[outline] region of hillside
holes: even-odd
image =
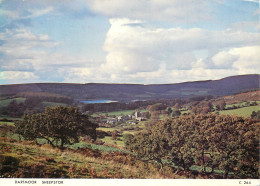
[[[220,97],[214,101],[217,101],[215,102],[222,100],[223,100],[228,104],[232,104],[241,102],[256,101],[260,101],[260,90],[256,91],[252,91],[238,94],[225,96],[221,97]]]
[[[228,95],[247,90],[255,89],[259,89],[259,83],[260,75],[256,74],[252,74],[250,75],[246,75],[234,76],[225,78],[218,80],[196,81],[192,82],[188,82],[173,84],[152,84],[148,85],[138,84],[108,84],[96,83],[80,84],[58,83],[43,83],[21,84],[4,85],[0,85],[0,97],[6,97],[15,96],[22,92],[43,92],[62,95],[71,97],[74,99],[110,99],[119,101],[142,100],[146,99],[169,98],[182,98],[203,95],[225,96]]]
[[[187,99],[179,104],[180,116],[175,115],[176,104],[167,102],[169,107],[156,107],[162,100],[146,109],[140,109],[140,114],[147,118],[141,121],[131,116],[136,110],[122,110],[103,113],[94,111],[89,119],[100,126],[96,130],[97,138],[95,142],[85,135],[79,137],[79,141],[71,144],[66,144],[63,150],[57,141],[54,146],[47,143],[46,138],[37,137],[34,141],[29,141],[17,132],[17,121],[22,118],[5,117],[0,120],[0,172],[3,177],[11,176],[17,178],[124,178],[155,179],[167,178],[172,179],[179,178],[183,179],[188,178],[198,179],[208,178],[238,178],[242,179],[251,178],[259,178],[256,172],[258,168],[259,130],[259,114],[252,118],[252,112],[259,112],[260,90],[256,90],[227,96],[222,96],[209,100],[195,101]],[[12,98],[7,100],[1,100],[3,105],[8,105],[13,100],[25,104],[25,98]],[[16,94],[22,96],[44,96],[45,92],[38,92],[34,94],[30,92]],[[222,110],[216,107],[222,100],[227,103]],[[59,103],[43,101],[44,105],[54,106]],[[59,98],[60,94],[45,94],[50,97]],[[207,113],[203,113],[203,107],[211,105]],[[226,155],[229,150],[233,151],[229,159]],[[115,119],[115,123],[106,123],[110,119]],[[226,164],[230,165],[231,169],[226,169]],[[30,130],[37,127],[25,127]],[[219,149],[214,147],[223,147],[223,143],[225,148]],[[55,118],[66,118],[55,115]],[[200,135],[201,131],[208,136]],[[179,156],[185,161],[180,161]],[[65,123],[59,119],[59,123]],[[183,157],[182,152],[187,153]],[[186,165],[180,162],[188,162]],[[161,85],[167,88],[168,85]],[[177,149],[184,149],[183,152]],[[112,88],[107,85],[107,89]],[[171,153],[170,149],[175,149]],[[233,149],[234,145],[238,148]],[[18,111],[13,109],[14,113]]]

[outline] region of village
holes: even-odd
[[[94,116],[93,118],[95,122],[96,123],[100,126],[98,127],[115,127],[122,124],[137,124],[141,121],[144,121],[148,119],[147,114],[147,112],[135,111],[131,114],[121,114],[116,116],[116,115],[100,114],[96,114],[95,118]]]

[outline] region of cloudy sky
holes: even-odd
[[[260,73],[260,17],[259,0],[72,0],[0,0],[0,84],[46,82],[87,83],[91,82],[104,83],[140,83],[144,84],[159,83],[174,83],[199,80],[216,79],[234,75]]]

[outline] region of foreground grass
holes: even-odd
[[[32,141],[19,141],[19,136],[11,132],[6,132],[1,128],[2,136],[0,139],[0,174],[4,177],[31,178],[204,178],[203,175],[198,174],[202,169],[198,166],[192,166],[194,167],[190,170],[198,172],[193,175],[190,173],[184,172],[178,168],[169,166],[165,165],[161,170],[159,164],[152,161],[148,162],[138,158],[123,148],[122,136],[116,140],[112,140],[112,138],[107,136],[103,139],[106,143],[103,145],[99,145],[83,141],[81,141],[72,145],[66,145],[66,149],[62,150],[52,147],[48,144],[37,145]],[[122,144],[118,144],[119,140]]]
[[[105,153],[98,150],[91,150],[87,148],[83,148],[75,150],[71,149],[59,150],[61,149],[53,148],[49,145],[36,146],[27,141],[21,142],[6,140],[8,141],[2,139],[0,154],[0,161],[1,165],[0,169],[1,173],[4,177],[10,176],[15,177],[50,178],[164,178],[163,174],[159,173],[158,169],[151,164],[146,164],[140,161],[138,161],[125,154],[117,152],[111,153]],[[173,174],[170,178],[175,178]]]
[[[67,145],[68,148],[75,149],[75,150],[81,148],[89,148],[94,150],[98,150],[106,153],[115,152],[126,152],[123,148],[113,144],[112,143],[104,145],[99,145],[86,142],[81,141],[81,142],[73,144],[74,145]]]

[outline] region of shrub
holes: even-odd
[[[18,168],[18,167],[20,160],[17,158],[10,156],[0,156],[0,163],[1,161],[0,168],[0,174],[6,176],[4,175],[13,174]]]

